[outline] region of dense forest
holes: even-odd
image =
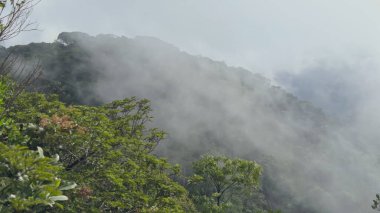
[[[365,176],[368,167],[357,167],[354,162],[363,154],[359,150],[351,151],[348,137],[334,117],[327,115],[320,109],[273,84],[262,76],[240,67],[231,67],[222,62],[184,52],[172,45],[152,37],[127,38],[123,36],[105,35],[92,36],[79,32],[62,32],[53,43],[35,43],[0,48],[0,197],[0,212],[232,212],[272,213],[277,212],[359,212],[363,209],[370,209],[370,201],[373,194],[362,195],[369,191],[375,178]],[[23,14],[32,8],[31,1],[0,1],[0,8],[11,7],[10,13]],[[12,20],[2,19],[0,30],[0,42],[19,34],[21,27],[10,32]],[[378,208],[380,197],[376,197],[373,208]]]
[[[82,33],[61,33],[55,43],[36,43],[24,46],[15,46],[3,50],[2,56],[10,54],[22,59],[23,63],[34,64],[38,59],[43,68],[43,75],[27,89],[38,93],[25,93],[26,97],[20,96],[21,102],[26,102],[28,96],[37,95],[50,105],[52,101],[49,97],[55,97],[54,102],[61,105],[58,110],[46,115],[39,114],[27,119],[19,120],[17,115],[13,119],[17,123],[35,121],[34,125],[40,127],[41,123],[68,122],[81,130],[94,128],[103,130],[108,134],[115,130],[113,120],[109,120],[101,126],[91,127],[97,117],[110,117],[110,113],[102,110],[111,110],[116,114],[127,115],[118,125],[124,124],[123,129],[130,129],[129,137],[136,137],[142,142],[147,141],[150,145],[142,152],[148,155],[165,157],[172,163],[181,165],[183,169],[175,168],[183,174],[165,173],[169,178],[188,190],[193,204],[202,212],[214,203],[206,197],[216,200],[213,189],[203,190],[213,185],[203,183],[202,187],[189,185],[189,181],[193,183],[195,172],[192,164],[206,155],[227,156],[232,159],[241,158],[259,162],[265,168],[255,175],[255,188],[239,186],[231,191],[224,211],[251,212],[280,209],[285,212],[297,212],[312,211],[312,207],[295,199],[290,191],[285,190],[280,181],[281,173],[288,175],[289,164],[285,168],[281,162],[270,154],[271,146],[279,140],[283,142],[296,140],[307,147],[318,147],[323,141],[319,138],[325,133],[324,126],[329,122],[321,111],[307,103],[300,101],[280,88],[271,86],[268,80],[241,68],[233,68],[206,58],[192,56],[182,52],[170,45],[156,39],[140,37],[134,40],[106,35],[92,37]],[[59,141],[49,143],[55,150],[49,150],[39,142],[30,148],[42,147],[46,153],[57,154],[63,159],[70,159],[66,171],[74,172],[70,167],[83,166],[89,163],[93,151],[89,148],[78,147],[58,149]],[[63,107],[76,108],[78,104],[82,104],[77,119],[81,120],[88,116],[86,125],[78,123],[71,113],[64,112]],[[91,192],[96,190],[88,182],[78,183],[76,190],[81,190],[80,186],[87,186]],[[281,132],[282,124],[293,130],[291,135]],[[27,108],[37,106],[32,112],[42,109],[40,103],[29,103]],[[278,135],[272,135],[266,130],[270,126],[278,131]],[[71,143],[76,136],[58,140]],[[203,92],[203,84],[209,84],[210,90]],[[225,98],[232,103],[223,104],[219,103]],[[262,140],[267,142],[252,143],[252,133],[255,141]],[[165,161],[165,170],[170,170],[171,166]],[[200,191],[206,196],[201,199],[197,198]],[[94,109],[92,117],[85,111]],[[216,88],[222,89],[226,93],[217,93]],[[147,100],[134,97],[145,97],[151,100],[151,105]],[[16,109],[21,113],[32,109]],[[78,175],[87,172],[78,168]],[[242,125],[248,117],[255,118]],[[123,97],[133,97],[118,101],[114,100]],[[120,78],[123,82],[113,82],[115,78]],[[163,128],[167,133],[159,131],[155,127]],[[60,150],[72,154],[66,157]],[[240,96],[246,103],[241,107]],[[141,135],[135,136],[136,127]],[[137,202],[130,206],[138,208]],[[99,143],[104,143],[107,139],[101,139]],[[248,126],[252,132],[246,133]],[[35,137],[34,141],[44,141]],[[86,150],[78,154],[76,150]],[[144,158],[139,155],[135,160]],[[92,139],[81,139],[86,142]],[[113,134],[109,139],[117,137]],[[108,65],[114,70],[109,71]],[[123,204],[129,202],[120,200]],[[99,206],[93,205],[97,210]],[[97,189],[103,191],[107,189]]]
[[[235,202],[227,202],[234,193],[249,196],[258,189],[261,167],[254,162],[238,159],[232,159],[220,156],[205,156],[194,163],[194,177],[181,176],[179,165],[171,165],[164,159],[151,154],[166,133],[154,128],[149,129],[144,126],[151,119],[148,100],[125,99],[97,107],[78,105],[66,105],[58,100],[56,95],[47,96],[39,93],[22,92],[14,98],[17,90],[11,80],[2,78],[1,85],[2,104],[6,106],[1,109],[1,113],[7,116],[2,120],[1,137],[2,141],[1,150],[1,211],[66,212],[76,212],[80,211],[91,212],[105,211],[118,212],[179,212],[214,211],[218,212],[237,208]],[[220,191],[215,191],[212,184],[220,185]],[[191,196],[185,187],[192,191]],[[245,208],[242,203],[239,208]]]

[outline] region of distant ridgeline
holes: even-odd
[[[36,90],[48,93],[55,93],[60,95],[61,100],[67,103],[90,104],[98,104],[102,101],[97,98],[92,90],[93,83],[96,82],[100,75],[99,69],[93,66],[91,62],[91,58],[90,54],[79,46],[75,45],[74,38],[89,37],[86,34],[78,33],[69,34],[65,33],[61,33],[55,43],[32,43],[28,45],[19,45],[8,48],[7,52],[17,56],[20,56],[30,62],[32,66],[40,62],[44,70],[43,74],[39,80],[34,86]]]
[[[331,123],[320,110],[286,92],[280,88],[272,86],[268,80],[261,76],[240,68],[230,67],[222,62],[217,62],[207,58],[188,54],[171,45],[151,37],[137,37],[132,39],[110,35],[100,35],[95,37],[82,33],[61,33],[54,43],[32,43],[28,45],[20,45],[2,49],[2,53],[10,52],[33,64],[39,60],[43,67],[43,75],[33,87],[39,91],[59,94],[62,101],[68,103],[96,105],[117,99],[134,96],[151,100],[154,118],[153,124],[169,133],[167,140],[158,147],[158,154],[167,157],[170,161],[182,164],[185,172],[189,172],[189,163],[197,159],[204,153],[219,153],[258,161],[264,168],[263,186],[259,194],[252,196],[261,201],[257,205],[269,205],[275,209],[280,209],[284,212],[312,212],[319,207],[318,212],[327,212],[321,207],[311,201],[321,195],[311,193],[321,183],[319,178],[310,178],[310,172],[324,176],[319,166],[305,165],[309,159],[313,159],[321,152],[320,147],[329,142],[326,138],[331,137],[326,129]]]

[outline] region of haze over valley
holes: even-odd
[[[50,158],[59,153],[65,171],[62,177],[73,178],[85,174],[94,179],[78,179],[75,190],[68,193],[67,208],[74,212],[82,205],[84,210],[119,212],[274,212],[376,212],[377,205],[371,208],[372,202],[380,191],[380,177],[378,147],[380,136],[380,93],[380,41],[380,4],[375,1],[359,2],[351,0],[313,1],[290,0],[286,2],[234,1],[124,1],[116,0],[109,3],[94,4],[87,0],[62,2],[50,0],[37,3],[30,18],[37,21],[41,30],[26,32],[4,42],[0,57],[5,60],[10,54],[18,60],[10,67],[17,68],[21,64],[32,71],[36,64],[41,65],[41,75],[16,100],[13,108],[9,106],[9,115],[17,124],[32,123],[42,128],[41,134],[19,131],[31,141],[21,143],[32,150],[42,147]],[[223,181],[235,180],[225,194],[218,184],[212,185],[211,168],[198,169],[206,156],[221,156],[258,163],[260,170],[251,185],[223,170]],[[144,163],[157,159],[168,159],[168,165]],[[66,129],[62,127],[65,119],[76,124]],[[182,166],[174,175],[168,171],[177,164]],[[150,191],[156,186],[164,188],[155,194]],[[149,180],[153,173],[164,180]],[[228,161],[211,164],[223,168]],[[129,186],[136,190],[136,194],[128,194]],[[60,127],[50,127],[58,118]],[[62,140],[62,146],[47,141]],[[108,181],[102,186],[103,179],[97,179],[96,174]],[[125,166],[114,167],[114,160]],[[17,81],[22,75],[10,75]],[[90,194],[81,195],[83,188]],[[142,182],[131,183],[135,178]],[[201,171],[206,171],[203,180]],[[126,98],[127,102],[117,102]]]

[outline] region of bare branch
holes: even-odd
[[[15,0],[13,1],[7,0],[0,1],[4,6],[0,11],[0,42],[8,40],[15,37],[21,33],[21,32],[35,30],[33,27],[34,23],[33,22],[29,22],[29,18],[33,7],[41,1],[39,0]]]
[[[0,43],[13,38],[22,32],[27,31],[34,30],[33,23],[29,22],[29,18],[33,7],[41,1],[39,0],[0,0]],[[13,88],[11,96],[4,100],[6,109],[9,109],[12,104],[17,97],[24,89],[32,84],[42,73],[42,69],[40,60],[29,66],[17,56],[13,56],[11,52],[1,59],[3,60],[0,64],[0,78],[11,76],[16,78],[16,83]]]

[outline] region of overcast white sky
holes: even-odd
[[[354,55],[378,55],[380,51],[380,0],[110,0],[106,1],[94,0],[43,0],[33,11],[32,20],[37,22],[41,31],[26,33],[6,45],[43,41],[48,42],[53,41],[61,31],[80,31],[95,35],[101,33],[107,33],[132,37],[139,35],[153,36],[170,43],[192,54],[198,54],[216,59],[225,61],[230,65],[242,66],[257,72],[270,73],[274,70],[283,69],[294,69],[309,58],[321,57],[332,55],[338,57],[349,54]]]

